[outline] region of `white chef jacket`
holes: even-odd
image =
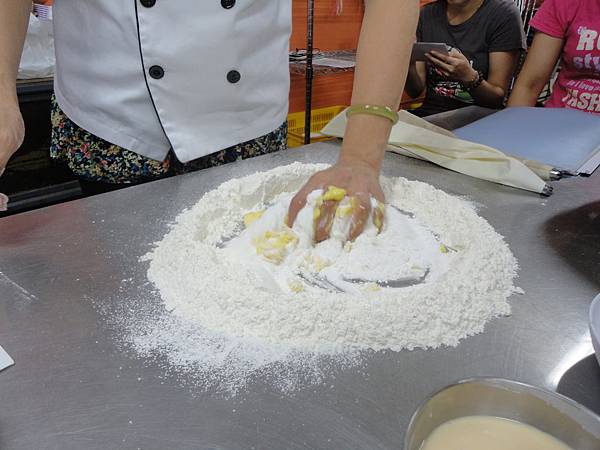
[[[54,0],[54,17],[56,60],[55,94],[60,107],[71,120],[87,131],[123,148],[162,161],[171,147],[180,161],[185,162],[255,138],[274,130],[284,122],[288,111],[289,75],[288,50],[291,27],[291,0]]]

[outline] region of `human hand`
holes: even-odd
[[[8,198],[5,194],[1,193],[0,194],[0,212],[2,212],[7,211],[9,198],[8,200]],[[1,177],[4,171],[4,168],[0,168],[0,177]]]
[[[1,177],[9,160],[12,155],[22,144],[24,137],[24,126],[22,116],[18,106],[2,106],[0,103],[0,177]],[[7,211],[8,197],[0,192],[0,211]]]
[[[477,71],[472,66],[464,54],[453,48],[449,53],[449,55],[445,55],[437,51],[433,50],[425,55],[428,61],[432,64],[436,66],[439,70],[447,79],[467,83],[471,82],[477,79],[478,75]]]
[[[13,154],[23,143],[25,131],[23,119],[20,111],[18,105],[3,105],[0,101],[0,175],[5,168],[10,158]]]
[[[8,197],[4,194],[0,193],[0,212],[3,212],[7,210],[8,206],[8,201],[9,201]],[[5,169],[0,169],[0,176],[1,176],[4,170]]]
[[[292,199],[288,213],[288,226],[292,227],[299,212],[306,204],[306,196],[316,190],[326,191],[331,185],[343,189],[346,195],[355,199],[355,209],[351,218],[351,224],[348,238],[352,242],[361,234],[371,215],[371,196],[383,204],[384,196],[379,180],[379,171],[363,161],[352,159],[346,159],[325,170],[315,174],[309,180]],[[336,215],[337,208],[341,199],[329,200],[325,199],[322,204],[316,220],[315,233],[315,241],[320,242],[328,239],[333,221]],[[383,208],[377,208],[374,212],[374,222],[380,226],[383,222]]]

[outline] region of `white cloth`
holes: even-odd
[[[521,161],[498,150],[484,145],[462,140],[454,137],[452,133],[435,126],[404,111],[400,111],[401,120],[392,129],[389,140],[389,151],[429,161],[454,171],[478,178],[538,193],[549,193],[546,183],[535,173]],[[343,137],[347,122],[345,110],[324,127],[321,133],[330,136]]]
[[[154,159],[163,160],[171,145],[179,160],[186,162],[268,133],[283,123],[288,111],[289,76],[288,49],[291,26],[291,0],[155,0],[122,1],[118,0],[56,0],[54,4],[54,28],[57,65],[55,87],[57,101],[68,117],[84,129],[116,145]],[[164,69],[164,76],[158,80],[149,75],[153,65]],[[234,70],[240,73],[240,80],[233,84],[227,75]]]

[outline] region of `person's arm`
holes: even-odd
[[[519,58],[519,51],[514,51],[510,52],[494,52],[489,54],[489,74],[487,79],[482,82],[480,86],[472,90],[471,94],[476,104],[481,106],[493,108],[501,108],[507,95],[510,82],[516,70]]]
[[[521,106],[535,106],[542,90],[549,80],[556,65],[560,57],[564,44],[562,39],[550,36],[539,31],[535,36],[532,46],[528,54],[523,68],[518,77],[508,102],[508,107]]]
[[[363,24],[359,41],[352,101],[353,105],[373,104],[398,109],[407,73],[418,18],[419,4],[418,0],[367,0]],[[353,218],[350,234],[351,241],[361,233],[370,217],[371,208],[370,201],[371,196],[382,202],[384,197],[379,180],[381,166],[388,143],[392,122],[386,118],[363,114],[358,114],[349,117],[341,152],[337,163],[330,168],[314,175],[292,200],[288,214],[288,224],[292,225],[299,211],[306,203],[306,196],[312,191],[326,188],[333,185],[345,189],[348,195],[358,198],[360,205]],[[335,214],[337,203],[329,204],[325,203],[321,216],[330,220],[319,220],[316,234],[317,240],[322,240],[329,235],[328,227]]]
[[[489,73],[487,78],[476,88],[470,91],[476,105],[493,108],[500,108],[502,105],[507,92],[508,86],[517,66],[519,54],[518,50],[509,52],[493,52],[489,54]],[[471,65],[465,56],[456,50],[454,50],[447,56],[434,51],[428,57],[429,61],[437,66],[449,80],[455,80],[467,84],[472,82],[478,78],[478,73]]]
[[[408,71],[408,74],[405,88],[408,95],[413,98],[417,98],[422,94],[425,89],[426,85],[426,64],[420,61],[416,61],[411,64]]]
[[[16,91],[16,81],[20,59],[22,51],[32,4],[31,0],[0,0],[0,7],[0,176],[3,171],[9,159],[22,143],[24,136],[24,126],[18,103]]]

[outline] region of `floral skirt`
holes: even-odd
[[[258,138],[197,159],[186,163],[181,163],[171,149],[164,161],[153,160],[108,142],[84,130],[69,119],[60,108],[53,96],[51,107],[52,135],[50,151],[51,157],[65,162],[74,174],[85,181],[115,184],[134,184],[220,165],[285,149],[287,148],[287,122],[272,132]]]

